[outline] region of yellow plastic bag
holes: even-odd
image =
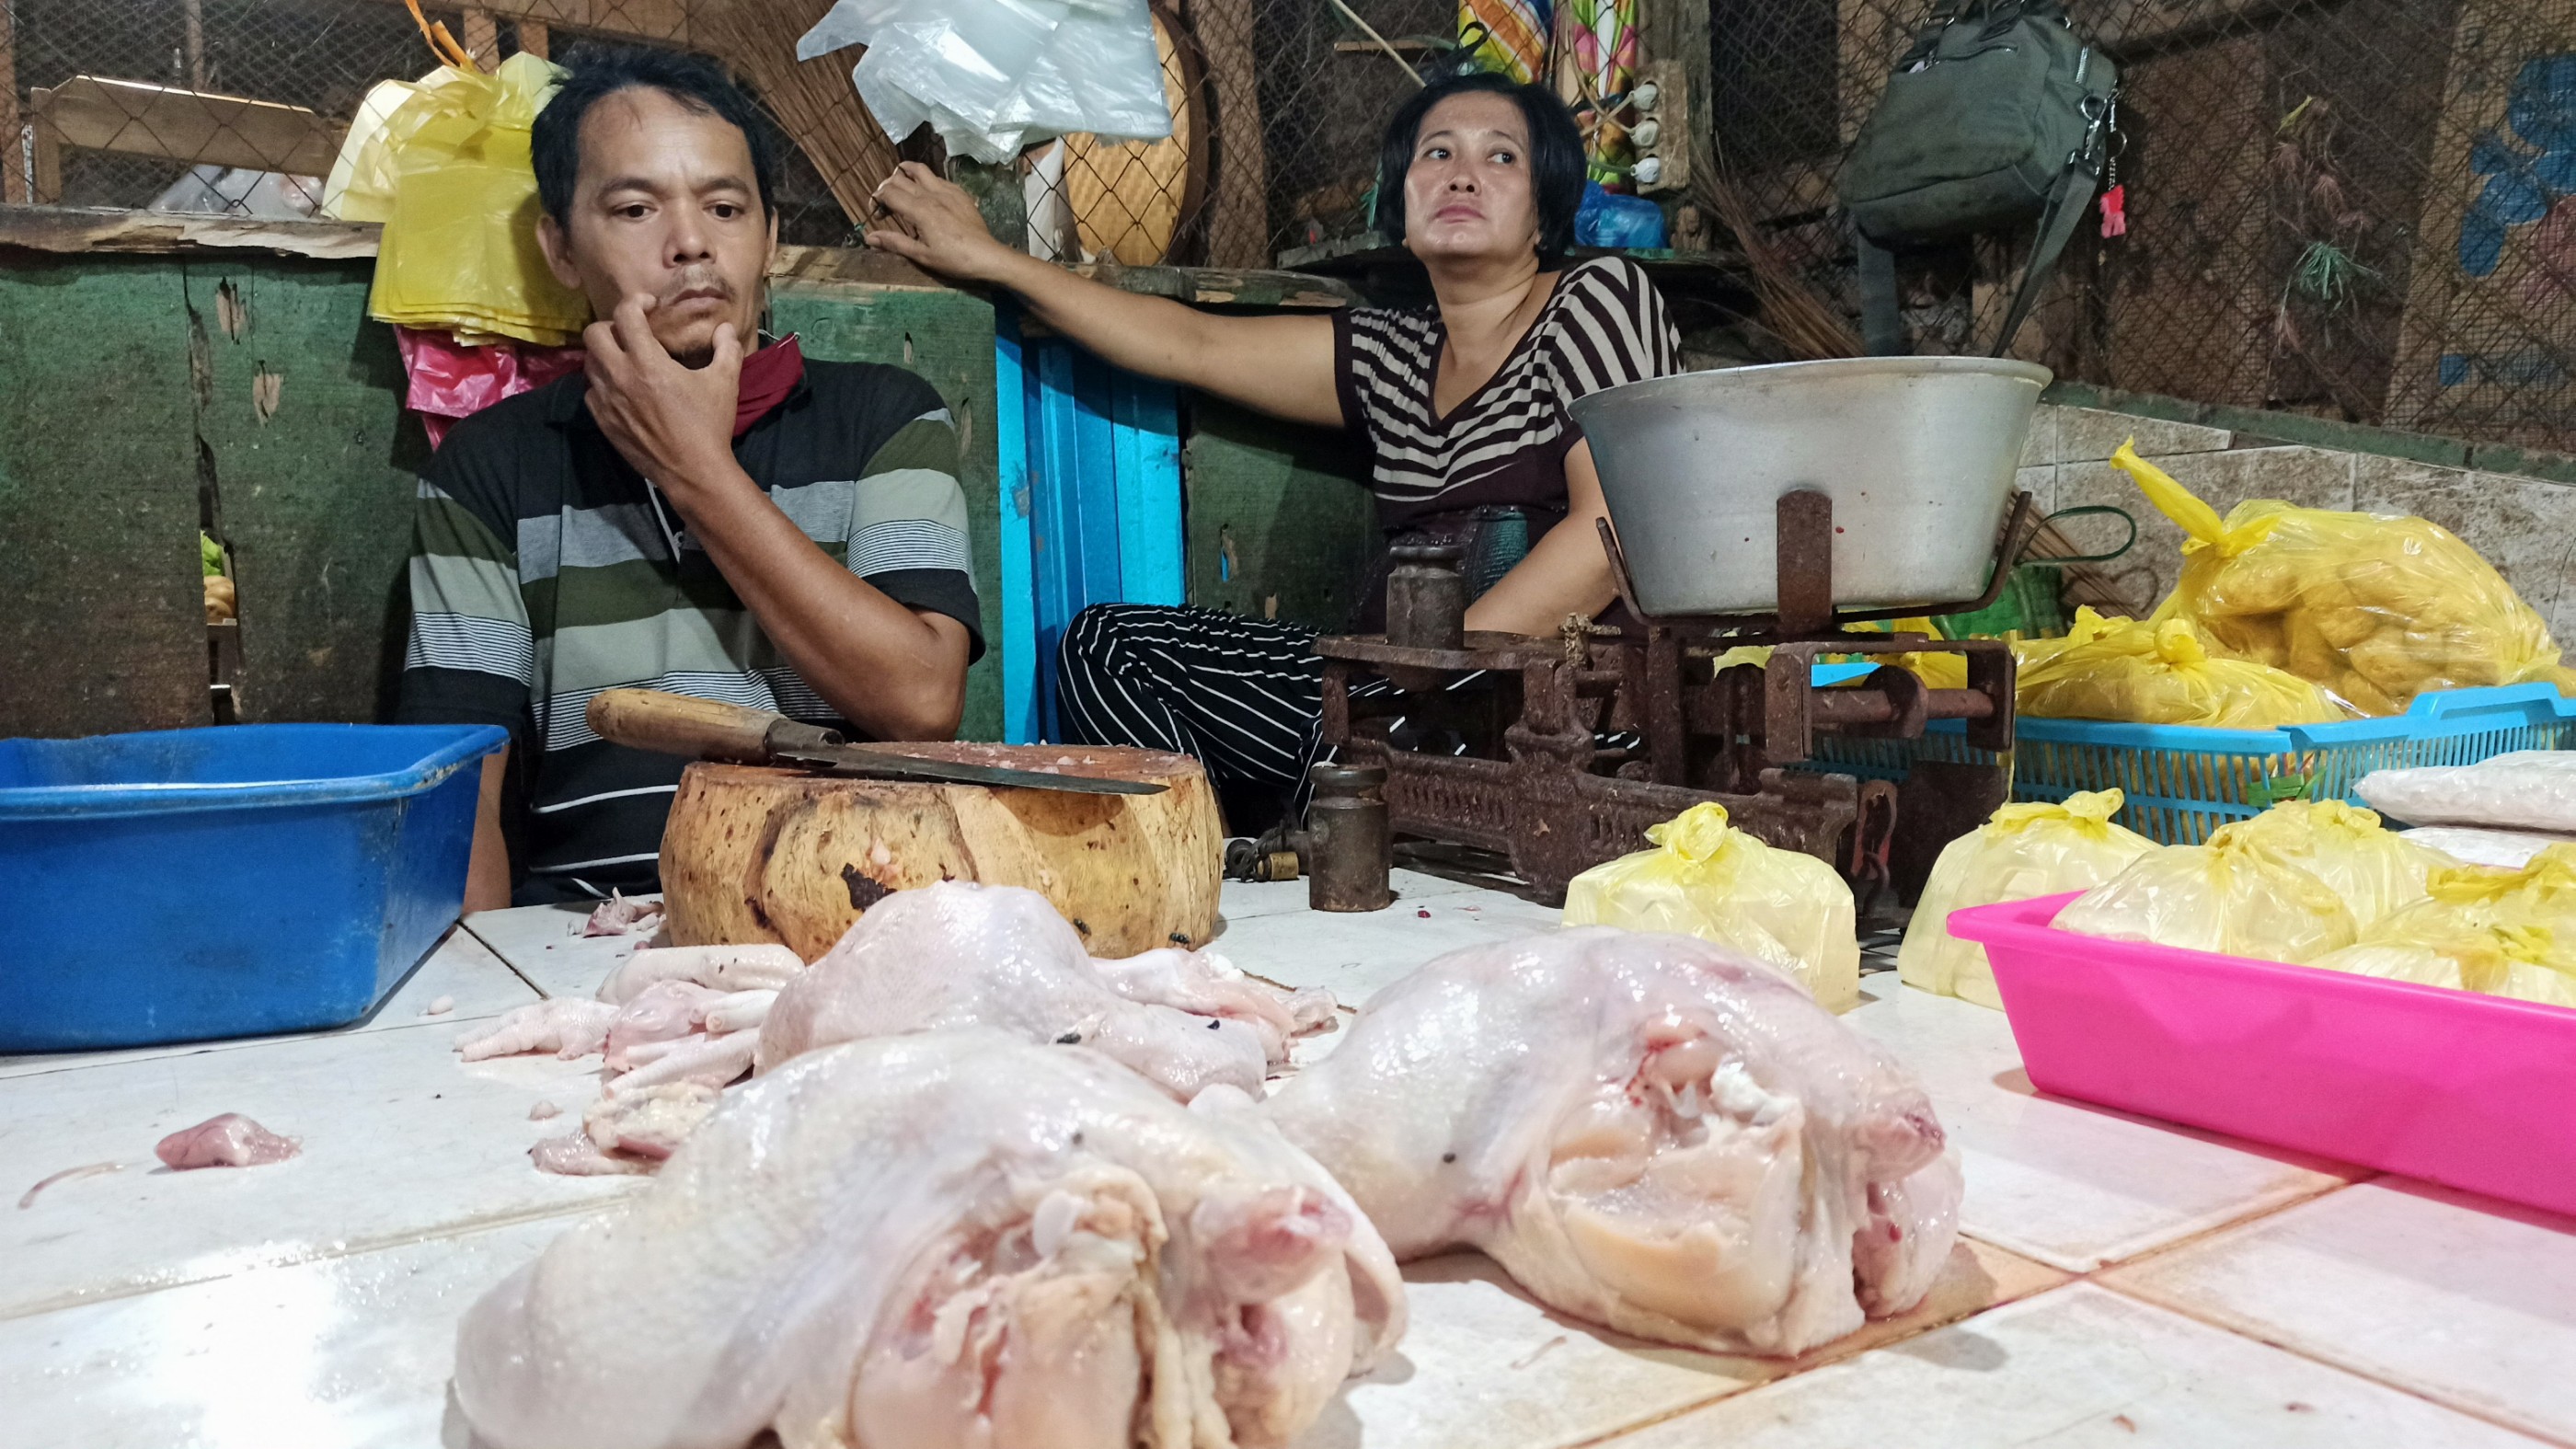
[[[1829,864],[1803,853],[1774,848],[1729,825],[1725,807],[1703,802],[1646,833],[1657,848],[1621,857],[1580,874],[1570,883],[1562,923],[1692,935],[1732,948],[1787,972],[1828,1009],[1841,1010],[1857,1003],[1859,955],[1851,890]]]
[[[540,208],[530,157],[530,125],[564,74],[543,60],[523,52],[505,61],[495,75],[449,65],[415,83],[385,82],[370,93],[326,188],[336,217],[384,222],[369,309],[372,317],[395,324],[456,332],[462,341],[503,337],[549,346],[569,345],[591,318],[586,298],[556,281],[546,266],[535,235]]]
[[[2250,729],[2342,720],[2349,714],[2316,685],[2276,669],[2248,661],[2212,657],[2192,623],[2177,617],[2150,624],[2096,617],[2086,624],[2086,633],[2050,651],[2033,651],[2020,668],[2016,699],[2021,713],[2031,716]]]
[[[2111,459],[2188,535],[2180,579],[2154,617],[2190,619],[2220,653],[2280,668],[2322,686],[2366,715],[2399,714],[2423,691],[2545,680],[2566,687],[2558,650],[2542,620],[2482,557],[2454,535],[2425,519],[2301,508],[2276,500],[2248,500],[2224,517],[2125,445]]]
[[[2328,954],[2311,965],[2576,1008],[2576,846],[2549,847],[2518,872],[2463,865],[2435,870],[2428,881],[2429,898],[2383,919],[2350,948]]]
[[[2224,829],[2240,843],[2256,845],[2322,879],[2344,903],[2365,938],[2379,920],[2427,898],[2429,878],[2435,871],[2460,868],[2457,859],[2384,828],[2377,813],[2338,801],[2281,803],[2259,815]]]
[[[2067,905],[2054,925],[2080,934],[2299,964],[2354,944],[2358,934],[2352,915],[2328,885],[2313,874],[2234,834],[2241,826],[2230,826],[2214,834],[2206,845],[2162,847],[2139,857],[2118,875]]]
[[[1996,811],[1987,824],[1947,845],[1934,865],[1903,940],[1898,960],[1901,979],[1908,985],[1994,1008],[2002,1006],[1983,947],[1951,936],[1945,923],[1951,910],[2089,889],[2109,880],[2156,845],[2111,821],[2125,801],[2120,789],[2072,794],[2064,803],[2011,803]]]

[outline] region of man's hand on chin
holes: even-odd
[[[587,351],[588,407],[607,438],[644,477],[660,487],[685,514],[727,483],[745,479],[731,451],[744,348],[732,322],[721,323],[716,330],[712,360],[695,370],[676,360],[653,334],[648,317],[655,299],[637,292],[620,303],[610,321],[592,323],[583,333]]]

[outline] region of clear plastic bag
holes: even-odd
[[[2174,617],[2154,623],[2079,617],[2085,631],[2055,648],[2025,654],[2018,674],[2017,705],[2028,716],[2241,729],[2270,729],[2289,724],[2343,721],[2350,713],[2316,685],[2260,663],[2214,657],[2190,621]]]
[[[2503,827],[2576,835],[2576,751],[2513,751],[2470,765],[2377,770],[2365,775],[2355,790],[2371,806],[2409,824]]]
[[[2554,845],[2570,843],[2565,836],[2467,827],[2429,827],[2400,831],[2404,838],[2440,851],[2463,864],[2506,870],[2520,870],[2542,851]]]
[[[2257,816],[2224,829],[2239,844],[2255,846],[2316,876],[2334,891],[2365,935],[2380,919],[2425,899],[2431,874],[2460,866],[2460,861],[2428,845],[2384,828],[2377,814],[2338,801],[2281,803]]]
[[[1806,854],[1772,847],[1729,825],[1724,806],[1702,802],[1647,833],[1656,848],[1619,858],[1582,873],[1570,883],[1562,923],[1692,935],[1739,950],[1794,977],[1825,1007],[1838,1011],[1857,1003],[1859,955],[1851,890],[1830,865]]]
[[[2021,803],[2004,805],[1978,830],[1951,842],[1936,860],[1904,937],[1898,960],[1902,980],[1910,986],[1996,1008],[2002,1006],[1983,947],[1951,936],[1945,923],[1953,910],[2088,889],[2106,882],[2156,846],[2153,842],[2112,822],[2125,801],[2122,791],[2113,790],[2072,794],[2064,803]]]
[[[2248,500],[2221,519],[2213,508],[2124,445],[2111,461],[2137,482],[2150,501],[2188,534],[2180,579],[2154,618],[2190,618],[2224,654],[2273,666],[2322,686],[2366,715],[2401,714],[2420,692],[2543,680],[2564,685],[2568,677],[2544,622],[2482,557],[2454,535],[2425,519],[2301,508],[2276,500]]]
[[[2505,871],[2469,866],[2434,871],[2426,900],[2383,919],[2350,948],[2327,954],[2311,963],[2320,967],[2576,1008],[2576,844],[2545,849],[2520,871]]]
[[[2114,878],[2067,905],[2053,924],[2076,933],[2273,961],[2304,963],[2353,944],[2359,935],[2351,913],[2324,881],[2257,844],[2242,843],[2230,826],[2214,834],[2206,845],[2162,847],[2138,858]]]
[[[1171,117],[1147,0],[840,0],[798,41],[797,58],[806,61],[855,44],[867,47],[852,72],[853,85],[889,135],[902,137],[926,122],[951,149],[987,162],[1007,161],[1030,143],[1055,135],[1082,133],[1122,139],[1153,140],[1171,135]]]

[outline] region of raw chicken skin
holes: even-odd
[[[1288,1041],[1292,1037],[1330,1029],[1337,1024],[1336,1005],[1330,992],[1313,988],[1286,993],[1251,978],[1215,952],[1164,947],[1127,958],[1093,958],[1093,966],[1114,990],[1133,1001],[1168,1006],[1195,1014],[1244,1021],[1259,1030],[1271,1065],[1282,1065],[1288,1060]]]
[[[1401,1258],[1472,1245],[1492,1255],[1532,1294],[1552,1307],[1641,1336],[1723,1351],[1793,1354],[1915,1305],[1929,1289],[1953,1246],[1961,1179],[1924,1091],[1882,1050],[1835,1019],[1786,976],[1749,958],[1690,938],[1585,927],[1449,954],[1377,995],[1334,1053],[1281,1086],[1264,1113],[1347,1187]]]
[[[1088,956],[1078,935],[1041,894],[1023,889],[960,882],[896,892],[867,910],[830,951],[781,989],[760,1029],[758,1067],[765,1072],[805,1051],[859,1038],[978,1025],[994,1026],[1028,1042],[1087,1045],[1122,1063],[1184,1102],[1214,1083],[1259,1093],[1272,1056],[1265,1026],[1123,996]]]
[[[162,1138],[155,1148],[156,1157],[171,1170],[180,1171],[219,1166],[244,1167],[281,1162],[301,1154],[299,1141],[275,1134],[249,1118],[237,1113],[225,1113]]]
[[[477,1302],[460,1325],[455,1392],[466,1421],[490,1449],[739,1449],[772,1428],[785,1449],[1258,1449],[1285,1444],[1313,1421],[1348,1374],[1369,1369],[1401,1336],[1404,1300],[1391,1256],[1346,1193],[1271,1129],[1248,1099],[1224,1089],[1185,1109],[1103,1055],[975,1030],[872,1039],[811,1052],[733,1092],[639,1198],[572,1229]]]

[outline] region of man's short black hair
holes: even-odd
[[[563,63],[570,75],[535,118],[531,139],[532,163],[543,208],[559,225],[568,226],[579,174],[579,126],[590,108],[603,98],[631,88],[657,89],[688,110],[713,115],[739,129],[746,139],[764,217],[775,217],[776,154],[766,128],[751,98],[713,62],[698,56],[638,48],[591,45],[578,46]]]
[[[1529,160],[1538,219],[1537,254],[1542,265],[1555,266],[1572,244],[1576,214],[1583,199],[1586,164],[1582,138],[1566,106],[1549,89],[1490,72],[1472,71],[1433,80],[1405,101],[1393,115],[1383,136],[1375,205],[1375,225],[1392,242],[1401,243],[1405,228],[1404,179],[1412,163],[1422,123],[1433,107],[1449,97],[1470,92],[1489,92],[1509,97],[1521,108],[1529,131]]]

